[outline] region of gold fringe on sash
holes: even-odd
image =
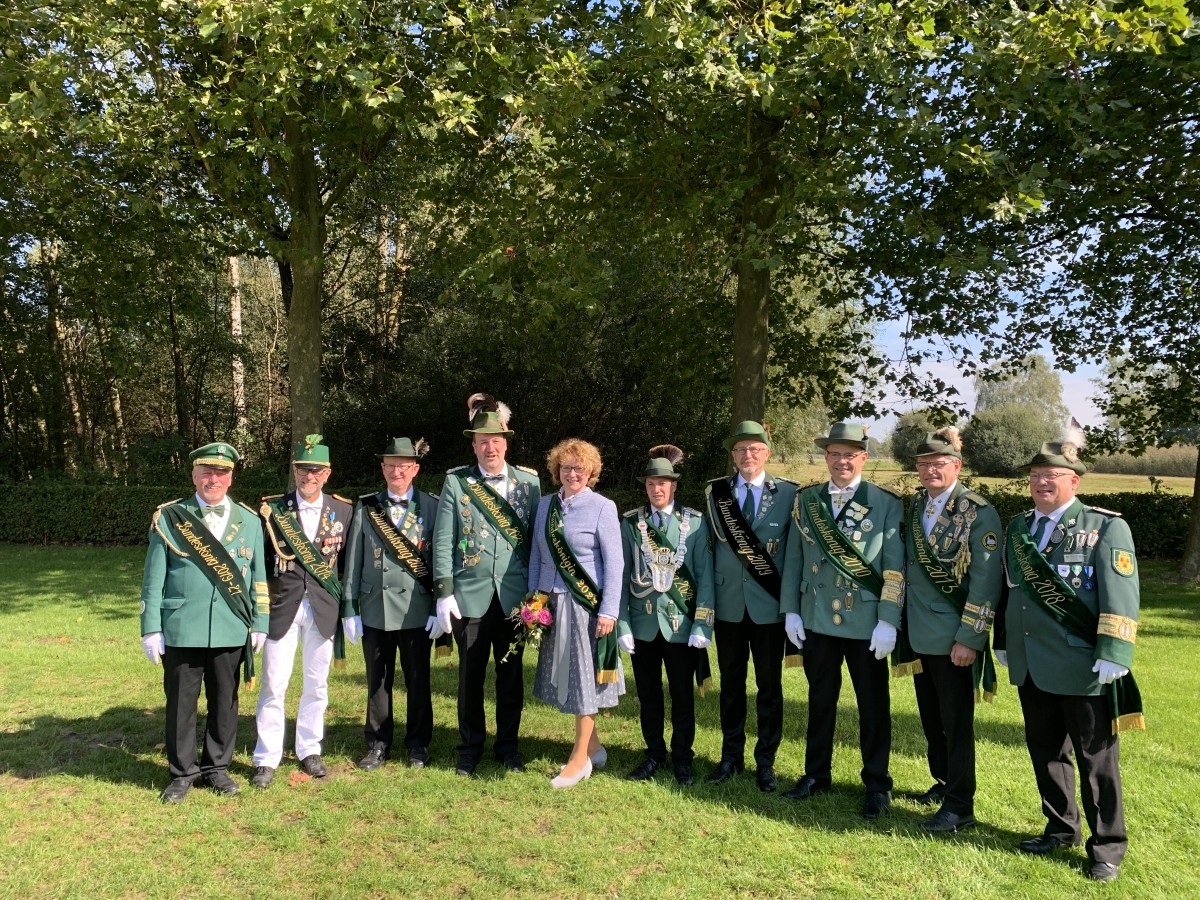
[[[898,678],[901,677],[913,676],[923,673],[923,665],[921,660],[917,659],[912,661],[892,666],[892,677]]]
[[[712,681],[711,677],[705,679],[702,683],[697,686],[697,691],[700,697],[705,697],[709,688],[711,685]]]
[[[451,656],[451,648],[448,646],[439,646],[435,648],[435,659]]]
[[[977,704],[982,700],[983,702],[992,703],[996,695],[996,691],[985,691],[977,687],[974,692],[974,699]]]
[[[802,655],[798,654],[793,654],[785,656],[784,664],[785,668],[803,668],[804,664]]]
[[[597,684],[611,684],[618,683],[618,674],[616,670],[602,670],[597,672],[596,681]]]
[[[1138,730],[1146,730],[1144,715],[1143,713],[1132,713],[1116,717],[1112,723],[1112,731],[1113,735],[1118,735],[1121,731]]]

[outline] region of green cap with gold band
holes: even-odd
[[[238,451],[230,444],[222,442],[214,442],[197,448],[190,453],[189,458],[193,466],[206,465],[221,468],[233,469],[240,458]]]
[[[1068,441],[1060,442],[1044,442],[1039,452],[1035,454],[1030,462],[1019,467],[1023,470],[1028,470],[1034,467],[1060,467],[1068,469],[1079,475],[1085,475],[1087,470],[1079,455],[1079,449],[1077,445]]]
[[[840,444],[858,447],[860,449],[866,449],[868,440],[866,432],[866,426],[860,423],[837,422],[832,425],[827,436],[819,437],[814,440],[815,445],[823,449],[833,444]]]
[[[303,441],[295,445],[293,455],[292,463],[298,465],[321,466],[330,467],[329,447],[321,443],[324,435],[318,434],[310,434],[305,436]]]
[[[933,455],[945,455],[961,460],[961,451],[954,446],[944,435],[936,432],[928,432],[921,443],[917,446],[912,455],[916,458]]]
[[[764,425],[754,420],[746,420],[739,423],[734,429],[732,434],[723,441],[723,448],[731,451],[738,442],[751,440],[761,442],[771,449],[772,445],[770,437]]]

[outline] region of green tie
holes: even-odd
[[[1032,539],[1036,547],[1040,546],[1043,535],[1044,535],[1050,519],[1050,516],[1040,516],[1036,524],[1036,526],[1032,534]]]
[[[755,515],[755,506],[753,492],[750,484],[746,483],[744,487],[745,491],[742,507],[742,513],[748,522],[753,522]]]

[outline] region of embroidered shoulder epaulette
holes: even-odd
[[[978,506],[985,507],[991,505],[988,500],[981,495],[971,490],[964,490],[960,496],[966,498]]]
[[[281,493],[279,494],[271,495],[267,495],[262,498],[262,502],[279,499],[286,495]]]
[[[253,516],[257,518],[259,514],[258,511],[253,509],[244,503],[238,501],[234,501],[237,505],[241,507],[247,512]]]
[[[422,491],[422,493],[436,503],[440,500],[439,496],[430,492],[426,491]]]
[[[822,486],[828,483],[826,479],[825,481],[818,481],[810,483],[798,488],[798,493]]]
[[[187,498],[181,497],[171,500],[159,505],[157,508],[159,510],[168,506],[184,501]]]
[[[538,471],[532,468],[520,465],[514,465],[513,467],[528,474],[535,476],[538,476]]]
[[[351,504],[354,502],[349,499],[338,494],[328,494],[331,498],[347,504]]]
[[[1099,513],[1111,517],[1123,517],[1120,512],[1115,511],[1104,508],[1091,506],[1086,508],[1090,511]]]
[[[639,506],[624,513],[621,515],[625,518],[635,518],[639,512],[643,508]]]
[[[729,476],[724,476],[712,479],[706,482],[706,491],[712,485],[722,481],[727,480]]]
[[[878,489],[902,501],[904,500],[904,496],[894,489],[880,485],[874,482],[868,482]]]
[[[684,506],[682,509],[682,515],[686,517],[693,517],[702,518],[703,514],[699,511],[690,507]]]
[[[448,475],[456,474],[462,471],[469,469],[471,467],[468,465],[463,465],[452,468],[445,473]]]
[[[771,476],[772,479],[777,482],[781,482],[795,486],[799,486],[795,480],[782,476]]]
[[[358,500],[366,500],[375,496],[377,492],[372,492],[358,496]]]

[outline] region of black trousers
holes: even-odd
[[[955,666],[948,655],[920,655],[923,671],[915,676],[914,685],[922,727],[927,741],[929,769],[934,779],[944,785],[943,808],[958,815],[973,815],[973,804],[976,788],[975,744],[973,725],[975,708],[973,666]]]
[[[671,699],[671,753],[674,764],[690,764],[694,758],[693,747],[696,728],[693,690],[698,651],[684,643],[669,643],[660,633],[651,641],[635,640],[635,651],[631,657],[640,705],[640,721],[647,757],[662,765],[666,761],[667,750],[664,738],[665,711],[662,672],[665,666]]]
[[[784,705],[782,682],[785,634],[783,623],[761,625],[753,622],[747,613],[741,622],[716,621],[716,649],[721,680],[720,703],[720,717],[723,734],[721,757],[723,761],[743,762],[746,740],[747,682],[749,658],[753,657],[757,691],[756,702],[758,737],[754,752],[756,766],[773,766],[778,748],[782,738]]]
[[[166,749],[171,779],[184,778],[192,781],[215,772],[228,770],[235,749],[238,718],[238,679],[245,646],[229,648],[202,648],[166,646],[162,660],[166,711]],[[202,685],[205,693],[207,709],[202,755],[197,765],[197,733],[198,701]]]
[[[1080,771],[1082,804],[1091,834],[1087,842],[1087,852],[1092,861],[1120,865],[1127,849],[1128,837],[1125,825],[1119,763],[1119,739],[1112,733],[1110,704],[1106,696],[1075,696],[1051,694],[1038,687],[1030,675],[1018,690],[1025,723],[1026,740],[1047,824],[1044,833],[1070,843],[1079,843],[1081,836],[1079,808],[1075,800],[1075,767],[1071,758],[1073,749]]]
[[[825,635],[809,630],[804,645],[804,670],[809,683],[809,714],[805,763],[805,774],[815,779],[820,787],[831,784],[832,759],[837,707],[842,681],[842,662],[846,664],[856,697],[860,723],[860,749],[863,765],[860,776],[867,791],[882,792],[892,790],[892,780],[888,771],[891,745],[891,728],[888,659],[878,660],[869,648],[869,641]]]
[[[428,633],[421,627],[397,630],[383,630],[364,625],[362,640],[365,658],[368,696],[364,732],[367,748],[379,747],[388,755],[394,739],[393,691],[398,655],[406,693],[405,747],[409,750],[427,750],[432,738],[433,722],[430,675],[430,656],[432,647]]]
[[[486,735],[486,722],[484,706],[484,688],[489,660],[494,658],[496,666],[496,736],[493,748],[495,757],[501,760],[518,750],[518,739],[524,696],[523,649],[516,652],[505,661],[501,661],[518,634],[518,627],[504,616],[498,597],[494,595],[486,613],[480,617],[464,617],[453,620],[453,630],[459,653],[458,713],[460,737],[458,753],[460,763],[477,763],[483,754]]]

